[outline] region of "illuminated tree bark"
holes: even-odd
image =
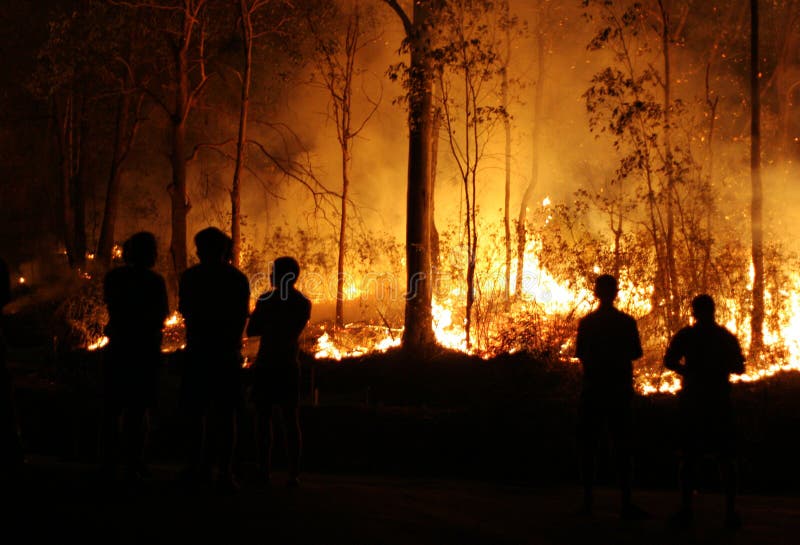
[[[75,267],[76,261],[74,239],[74,215],[72,203],[72,183],[74,168],[73,164],[74,154],[74,122],[72,110],[74,101],[73,93],[67,93],[64,97],[54,96],[52,102],[53,117],[57,126],[55,130],[59,164],[58,173],[59,179],[57,199],[58,203],[58,210],[57,219],[62,240],[65,246],[65,251],[70,265]]]
[[[329,6],[328,11],[309,13],[306,18],[310,33],[316,37],[316,77],[331,99],[329,114],[335,125],[341,160],[341,193],[339,197],[340,217],[337,268],[337,289],[335,313],[335,329],[344,329],[345,274],[348,240],[348,218],[354,141],[377,110],[379,102],[365,95],[372,108],[362,116],[355,117],[353,109],[354,83],[361,72],[357,66],[357,57],[360,51],[369,41],[365,34],[364,18],[368,24],[371,19],[371,12],[363,9],[358,0],[352,0],[349,5],[341,7]],[[331,29],[325,28],[327,20],[342,20],[343,26],[335,25]]]
[[[504,230],[505,252],[505,273],[504,294],[505,304],[509,304],[511,291],[510,287],[511,281],[512,249],[510,207],[511,185],[511,120],[509,115],[505,115],[503,119],[505,144],[504,157],[505,178],[504,191]],[[507,114],[509,106],[509,83],[508,72],[511,59],[511,37],[509,21],[509,1],[505,0],[502,5],[505,22],[505,30],[504,34],[506,54],[503,60],[501,90],[501,101],[502,107]]]
[[[239,10],[240,24],[243,41],[243,51],[244,65],[242,75],[239,120],[233,178],[230,192],[231,208],[231,222],[232,258],[234,266],[239,267],[241,256],[241,174],[246,162],[247,142],[247,130],[252,72],[253,28],[252,15],[264,2],[257,0],[239,0]]]
[[[73,230],[74,238],[74,252],[76,264],[80,268],[85,268],[87,256],[86,211],[86,197],[87,189],[86,179],[87,175],[86,162],[88,155],[85,150],[88,140],[89,119],[86,110],[86,92],[80,94],[80,104],[76,114],[75,123],[77,127],[76,133],[77,141],[74,146],[74,151],[76,155],[74,159],[75,170],[72,186],[72,197],[74,226]]]
[[[119,193],[121,182],[122,166],[134,142],[140,121],[139,114],[143,100],[143,93],[134,91],[131,87],[133,82],[129,81],[127,87],[122,89],[118,100],[115,125],[113,154],[107,183],[104,212],[97,247],[97,261],[105,266],[109,265],[112,258],[119,204]]]
[[[544,95],[545,62],[544,55],[544,37],[542,31],[536,31],[537,72],[534,96],[534,110],[531,143],[532,157],[530,178],[521,200],[517,221],[517,263],[515,283],[515,296],[520,297],[523,292],[523,276],[525,260],[525,251],[527,244],[527,217],[528,209],[533,201],[534,193],[538,183],[540,167],[540,147],[543,99]]]
[[[70,88],[60,96],[56,95],[52,98],[54,120],[57,125],[56,134],[56,142],[59,159],[59,179],[57,200],[58,206],[58,222],[69,265],[74,268],[81,269],[85,268],[86,262],[85,199],[85,169],[81,164],[85,155],[84,150],[87,122],[84,116],[85,100],[82,93]]]
[[[764,298],[763,212],[763,201],[760,171],[761,140],[760,135],[760,102],[759,35],[758,0],[751,0],[751,71],[750,75],[751,93],[751,217],[752,257],[754,276],[753,281],[751,327],[751,354],[758,355],[763,346]]]
[[[431,304],[432,291],[431,258],[431,181],[432,91],[431,65],[426,50],[429,36],[428,19],[435,0],[420,0],[414,2],[411,18],[395,0],[384,0],[395,12],[403,23],[410,49],[409,90],[409,138],[406,241],[406,260],[407,276],[403,347],[411,352],[424,352],[434,344]]]
[[[478,175],[493,126],[507,118],[505,108],[496,106],[499,80],[503,78],[503,61],[498,53],[502,41],[495,37],[500,26],[493,16],[493,4],[489,2],[473,2],[469,0],[451,0],[439,13],[436,27],[438,34],[435,48],[431,52],[435,65],[437,80],[442,90],[441,104],[449,149],[462,185],[465,209],[464,226],[466,245],[465,341],[468,349],[472,347],[474,338],[472,327],[475,322],[476,287],[479,234],[477,227],[477,189]]]
[[[663,91],[663,112],[664,168],[666,180],[666,221],[664,246],[666,262],[664,266],[667,303],[667,322],[668,330],[672,333],[676,331],[679,320],[680,298],[677,269],[675,259],[675,191],[674,160],[671,139],[671,114],[672,106],[671,99],[670,28],[670,20],[664,0],[658,0],[659,13],[660,17],[663,67],[663,79],[661,83]]]
[[[188,264],[187,239],[187,217],[190,207],[187,191],[187,163],[189,159],[187,136],[187,123],[191,112],[198,100],[208,80],[205,68],[205,32],[202,26],[202,16],[207,0],[175,0],[165,3],[155,3],[143,1],[125,1],[111,0],[112,2],[133,9],[145,9],[164,16],[154,19],[159,26],[155,30],[167,36],[171,54],[170,79],[167,83],[167,96],[156,90],[147,89],[147,95],[157,103],[169,119],[170,131],[170,148],[171,182],[168,187],[171,205],[171,226],[170,253],[172,262],[171,284],[176,289],[178,279]]]

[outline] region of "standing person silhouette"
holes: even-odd
[[[236,438],[236,413],[241,401],[242,336],[249,311],[250,288],[246,276],[230,263],[232,243],[229,237],[216,228],[206,228],[195,235],[195,243],[200,263],[186,270],[181,277],[179,289],[179,310],[184,317],[186,328],[186,363],[183,374],[182,399],[187,418],[187,477],[194,479],[207,477],[210,469],[216,463],[218,470],[217,485],[220,491],[231,492],[238,489],[232,470],[233,454]]]
[[[745,361],[739,342],[735,336],[715,321],[715,304],[711,296],[704,294],[693,298],[692,307],[695,323],[680,330],[672,339],[664,357],[665,367],[674,371],[681,376],[682,387],[679,394],[682,457],[681,478],[681,509],[669,520],[673,526],[690,526],[693,520],[692,497],[694,490],[694,474],[699,458],[706,453],[717,457],[721,468],[726,498],[726,526],[736,529],[741,525],[741,519],[735,510],[736,470],[734,459],[734,436],[730,394],[730,374],[743,374]]]
[[[254,382],[252,396],[257,412],[257,425],[256,430],[262,474],[268,483],[270,478],[273,437],[272,415],[274,406],[280,407],[287,439],[289,486],[298,486],[299,465],[301,450],[301,432],[298,407],[299,351],[299,338],[310,317],[311,302],[294,287],[300,271],[297,261],[290,257],[280,257],[273,262],[271,275],[272,289],[260,296],[247,328],[247,335],[260,337],[259,351],[253,367]]]
[[[123,245],[124,265],[107,272],[104,281],[104,297],[109,317],[105,332],[109,340],[104,359],[104,408],[102,438],[103,452],[102,462],[105,477],[113,478],[116,468],[119,420],[122,416],[128,479],[137,480],[147,475],[144,459],[144,449],[147,430],[147,411],[157,403],[158,368],[161,361],[162,326],[168,314],[167,293],[163,277],[152,270],[157,259],[157,246],[155,236],[148,232],[140,232],[130,237]]]
[[[605,422],[613,440],[621,492],[621,516],[626,519],[641,519],[648,515],[631,501],[631,403],[633,395],[633,370],[632,361],[643,356],[636,322],[634,318],[615,308],[614,304],[618,291],[616,278],[605,273],[596,279],[593,293],[599,302],[599,307],[580,320],[577,334],[576,355],[581,361],[583,369],[583,385],[579,407],[579,441],[584,489],[584,496],[581,514],[591,514],[593,503],[593,480],[598,436]]]
[[[22,446],[20,440],[15,408],[12,381],[6,365],[6,346],[0,322],[0,476],[7,477],[16,477],[16,471],[24,461]],[[0,318],[3,308],[11,301],[10,275],[6,263],[0,258]]]

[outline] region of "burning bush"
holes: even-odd
[[[101,278],[81,279],[63,300],[54,313],[54,332],[59,350],[73,350],[77,348],[86,348],[98,345],[104,337],[104,328],[108,320],[108,316],[103,296],[103,283]]]

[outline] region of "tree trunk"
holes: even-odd
[[[75,166],[73,170],[72,195],[74,227],[73,227],[75,263],[77,267],[85,270],[86,266],[87,252],[86,225],[86,174],[85,160],[88,155],[85,150],[88,140],[88,119],[85,112],[86,104],[86,96],[82,93],[79,107],[76,111],[76,117],[72,125],[77,127],[76,136],[77,140],[73,147],[74,154],[73,162]]]
[[[440,239],[435,219],[435,205],[436,183],[438,163],[439,141],[439,136],[441,125],[441,113],[437,108],[433,115],[431,134],[430,171],[430,209],[431,223],[430,228],[431,266],[434,277],[434,289],[435,287],[435,279],[438,273],[440,266]]]
[[[527,244],[527,231],[526,226],[528,209],[533,200],[534,192],[538,184],[540,165],[540,144],[544,90],[544,37],[541,32],[537,32],[537,79],[535,84],[534,111],[532,134],[532,153],[531,176],[522,198],[517,219],[517,267],[514,292],[516,297],[521,297],[523,293],[523,278],[525,258],[525,252]]]
[[[139,123],[139,114],[143,97],[142,93],[136,96],[129,92],[123,92],[118,101],[114,148],[107,185],[104,213],[97,248],[97,261],[107,267],[112,259],[119,203],[119,194],[122,171],[122,165],[134,141]],[[130,120],[132,114],[134,120]]]
[[[232,184],[230,193],[231,203],[231,222],[232,256],[233,265],[239,268],[241,259],[241,174],[246,162],[247,130],[250,91],[252,74],[252,57],[253,31],[250,6],[247,0],[240,0],[239,6],[244,50],[244,68],[242,77],[240,109],[236,154]]]
[[[59,157],[59,179],[57,200],[58,204],[57,220],[69,265],[72,267],[76,266],[76,260],[74,244],[74,218],[72,202],[73,156],[73,96],[71,92],[63,99],[63,105],[59,105],[59,97],[53,97],[53,113],[55,121],[58,125],[56,130],[57,146]]]
[[[751,0],[751,72],[750,76],[751,90],[751,186],[752,190],[751,213],[752,257],[754,274],[753,283],[751,325],[751,343],[750,350],[751,356],[758,356],[763,347],[764,301],[765,292],[764,279],[763,244],[763,202],[760,166],[761,144],[760,131],[759,48],[759,33],[758,0]]]
[[[473,321],[472,317],[475,298],[475,280],[477,256],[477,234],[476,215],[477,211],[476,202],[476,171],[473,167],[465,182],[466,207],[467,219],[466,224],[467,228],[468,258],[466,280],[467,295],[466,296],[466,318],[465,323],[466,345],[468,351],[472,346],[472,333],[471,328]]]
[[[188,211],[186,175],[187,168],[186,139],[186,123],[189,104],[189,77],[188,48],[189,44],[187,40],[182,48],[176,52],[176,64],[178,78],[175,95],[175,110],[172,116],[172,148],[171,152],[172,182],[170,187],[171,207],[171,236],[170,251],[173,263],[173,283],[175,288],[180,275],[187,267],[188,262],[187,249],[187,215]]]
[[[345,298],[344,287],[344,282],[345,278],[344,273],[346,250],[346,243],[347,237],[346,233],[347,223],[347,202],[350,180],[350,174],[351,154],[349,148],[350,143],[349,139],[342,143],[341,147],[342,159],[342,183],[341,212],[339,236],[337,270],[337,293],[335,319],[336,328],[340,329],[344,329],[344,302]]]
[[[118,210],[118,196],[121,177],[121,163],[124,156],[123,151],[123,142],[126,138],[125,132],[127,128],[131,97],[130,93],[123,93],[118,100],[115,133],[114,150],[107,185],[104,212],[98,244],[97,253],[97,261],[106,265],[111,263],[114,242],[116,221]]]
[[[505,148],[504,220],[505,252],[505,273],[504,296],[506,307],[510,302],[510,294],[512,255],[511,224],[510,213],[511,177],[511,121],[508,114],[509,96],[508,67],[510,63],[511,54],[510,31],[507,26],[505,33],[507,52],[502,72],[501,91],[501,102],[505,113],[503,121],[504,126]],[[508,13],[508,2],[505,2],[503,9]]]
[[[429,14],[429,3],[417,1],[413,7],[414,36],[409,36],[411,43],[411,83],[412,92],[410,97],[406,243],[407,288],[403,340],[403,347],[412,352],[425,352],[434,342],[432,327],[431,296],[431,188],[430,165],[432,126],[432,81],[430,64],[426,57],[425,51],[428,36],[427,21]]]
[[[667,193],[666,206],[665,260],[666,284],[667,291],[664,295],[668,298],[667,305],[667,324],[670,335],[676,331],[679,318],[680,298],[675,257],[674,228],[674,206],[675,192],[674,161],[671,143],[671,80],[669,18],[665,4],[665,0],[659,0],[662,28],[662,49],[664,73],[663,86],[665,172]]]
[[[709,123],[707,141],[707,175],[709,184],[713,183],[715,174],[714,151],[715,121],[719,97],[711,98],[710,79],[712,56],[707,64],[705,78],[705,92]],[[700,277],[700,291],[705,293],[708,289],[708,279],[711,266],[713,243],[713,198],[709,195],[705,204],[703,219],[706,239],[703,250],[704,254]]]

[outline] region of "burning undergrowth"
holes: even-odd
[[[580,368],[574,356],[574,338],[579,318],[591,310],[593,303],[590,287],[594,275],[613,268],[612,261],[621,259],[619,306],[637,319],[646,355],[635,364],[636,386],[641,394],[674,393],[681,387],[678,377],[662,368],[661,359],[669,338],[667,304],[654,289],[655,266],[647,251],[629,251],[615,257],[612,245],[585,229],[581,232],[564,208],[552,208],[547,198],[537,213],[541,220],[539,231],[531,230],[519,284],[515,262],[508,278],[513,288],[507,291],[501,237],[487,236],[478,257],[470,341],[467,342],[463,250],[456,235],[442,235],[432,305],[433,329],[440,349],[492,364],[513,357],[553,370],[562,369],[571,374]],[[329,272],[336,264],[316,250],[306,234],[300,241],[285,241],[289,246],[307,248],[302,256],[309,261],[299,286],[323,312],[308,327],[302,338],[303,350],[321,364],[353,365],[357,362],[380,360],[383,355],[395,362],[403,333],[401,326],[404,297],[403,254],[399,245],[380,244],[380,251],[371,254],[367,237],[359,250],[362,260],[345,282],[346,308],[350,309],[350,322],[338,327],[324,315],[335,295]],[[755,382],[785,370],[800,369],[800,275],[792,271],[793,258],[775,248],[768,253],[765,346],[758,358],[749,360],[747,374],[732,379],[736,382]],[[717,320],[737,335],[746,351],[750,343],[749,307],[752,287],[752,270],[748,276],[748,255],[744,244],[728,241],[717,250],[707,284],[717,301]],[[94,278],[82,277],[54,312],[58,342],[63,349],[101,349],[107,341],[102,332],[107,319],[99,274]],[[171,354],[186,344],[182,319],[176,311],[165,321],[163,351]],[[250,275],[254,298],[262,290],[266,276],[253,265]],[[688,322],[688,310],[682,301],[679,311],[679,324]],[[254,343],[248,342],[245,349],[248,365],[256,351]],[[269,253],[282,254],[285,249],[274,247]],[[387,268],[381,275],[369,272],[381,267]],[[483,232],[492,233],[492,225],[484,225]],[[252,262],[268,262],[267,254]],[[627,241],[635,249],[636,240]]]

